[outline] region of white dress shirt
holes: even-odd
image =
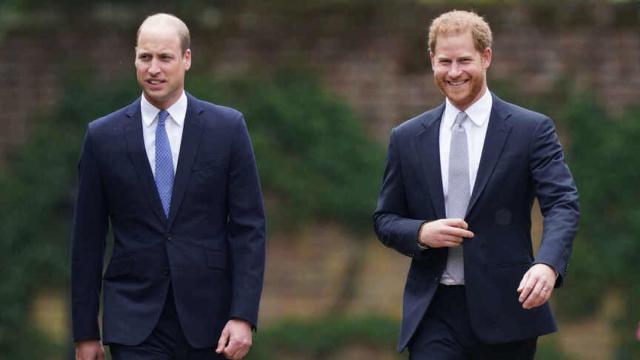
[[[492,97],[489,90],[485,89],[484,95],[469,107],[465,111],[470,120],[463,123],[467,136],[469,155],[469,165],[470,191],[473,192],[476,177],[487,131],[492,105]],[[447,97],[444,111],[441,122],[439,136],[439,143],[441,172],[443,188],[443,193],[446,201],[448,193],[449,157],[452,132],[454,121],[460,110],[455,107]]]
[[[165,123],[165,127],[171,148],[174,172],[176,171],[179,157],[179,153],[186,114],[188,101],[186,95],[183,90],[181,97],[172,105],[166,110],[169,114]],[[153,173],[155,178],[156,132],[157,125],[158,123],[157,118],[160,110],[150,103],[148,101],[143,94],[141,98],[141,113],[143,129],[143,135],[146,152]]]

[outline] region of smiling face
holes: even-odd
[[[487,47],[481,52],[475,48],[471,31],[459,33],[443,34],[438,35],[434,51],[430,55],[432,67],[434,74],[434,81],[441,91],[459,110],[463,111],[480,98],[487,89],[486,80],[486,73],[491,61],[491,49]]]
[[[152,104],[160,109],[166,109],[178,100],[184,89],[185,72],[191,67],[191,53],[188,48],[183,53],[177,30],[171,23],[153,23],[141,27],[137,40],[135,64],[138,83],[143,90],[145,98]]]

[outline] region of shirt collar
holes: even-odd
[[[178,100],[166,110],[169,114],[173,122],[180,127],[182,127],[185,119],[188,102],[185,92],[183,90],[182,94]],[[160,110],[148,101],[143,94],[141,97],[141,113],[143,125],[147,127],[151,126],[157,117]]]
[[[481,128],[489,118],[492,106],[492,98],[490,90],[487,88],[483,96],[465,110],[466,113],[472,123]],[[448,128],[452,128],[456,117],[460,110],[453,105],[447,97],[446,99],[445,110],[443,116],[444,125]]]

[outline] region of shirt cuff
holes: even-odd
[[[416,240],[418,247],[422,250],[427,250],[431,248],[427,245],[422,244],[419,240],[422,227],[428,222],[426,221],[424,221],[420,226],[418,231],[418,235]]]

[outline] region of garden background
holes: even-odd
[[[135,32],[146,14],[169,11],[184,19],[192,33],[193,68],[187,75],[186,90],[203,99],[238,108],[245,113],[258,160],[268,210],[268,259],[259,331],[248,359],[401,359],[393,351],[398,332],[402,289],[409,260],[381,245],[372,232],[371,218],[382,176],[388,133],[393,126],[444,101],[432,81],[426,48],[427,24],[441,12],[456,8],[476,10],[488,20],[494,32],[493,62],[489,72],[489,88],[502,98],[544,112],[555,120],[580,192],[582,218],[564,288],[555,291],[552,302],[560,321],[560,332],[541,339],[537,359],[640,359],[640,343],[634,333],[640,319],[640,155],[640,3],[626,0],[540,1],[496,0],[470,1],[413,0],[383,1],[368,0],[164,1],[0,0],[0,286],[0,359],[70,359],[68,291],[69,236],[80,144],[87,122],[130,103],[139,93],[133,69]],[[538,208],[534,209],[534,238],[539,239],[541,222]]]

